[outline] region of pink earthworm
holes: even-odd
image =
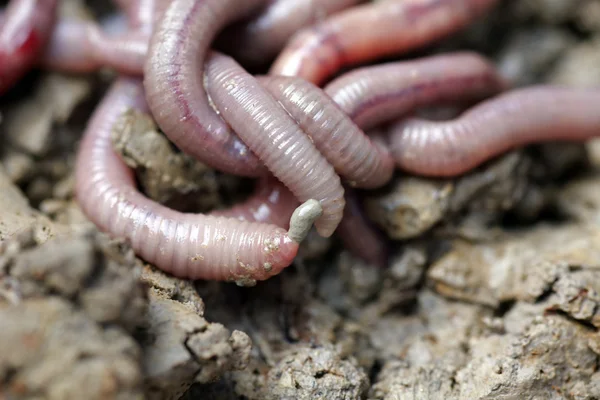
[[[335,171],[348,181],[349,186],[361,188],[377,188],[387,183],[391,179],[394,169],[394,162],[387,148],[376,143],[372,143],[360,128],[318,87],[300,78],[279,76],[275,77],[260,77],[259,82],[271,93],[309,137],[316,147],[334,167]]]
[[[2,25],[0,29],[0,94],[6,93],[28,70],[33,67],[46,43],[55,22],[56,16],[57,0],[12,0],[7,7],[2,18]]]
[[[285,45],[287,41],[296,31],[320,21],[331,15],[364,1],[365,0],[271,0],[267,6],[254,17],[247,21],[243,21],[228,28],[216,39],[217,46],[246,66],[262,66],[271,61]]]
[[[113,237],[125,237],[140,257],[175,276],[194,279],[226,280],[249,284],[257,280],[263,280],[279,273],[293,261],[298,249],[298,245],[312,223],[320,214],[320,209],[314,200],[298,208],[293,214],[290,232],[271,224],[243,221],[239,217],[253,217],[255,214],[240,213],[240,209],[233,209],[230,213],[219,211],[218,215],[186,214],[169,209],[147,198],[137,191],[133,173],[112,149],[111,130],[124,111],[131,108],[144,110],[145,104],[144,92],[140,79],[122,77],[114,83],[88,123],[77,158],[76,169],[76,193],[78,201],[85,213],[100,229],[108,231]]]
[[[232,218],[236,218],[243,221],[251,221],[272,224],[285,229],[289,229],[289,222],[294,210],[301,204],[289,190],[277,180],[269,176],[259,179],[255,193],[247,200],[231,208],[224,210],[216,210],[210,213],[214,216],[223,216]]]
[[[139,0],[119,3],[128,16],[128,28],[126,32],[107,32],[95,21],[64,19],[59,20],[54,30],[42,59],[42,65],[51,69],[73,73],[86,73],[95,71],[102,67],[108,67],[125,74],[142,75],[148,49],[150,37],[154,25],[163,12],[170,0]]]
[[[104,66],[126,74],[139,74],[143,69],[148,47],[149,35],[142,32],[129,32],[115,36],[107,35],[95,22],[63,19],[58,22],[41,61],[42,65],[47,68],[60,71],[66,71],[72,73],[86,73],[95,71]]]
[[[476,53],[468,52],[458,52],[426,57],[412,61],[395,62],[357,69],[338,77],[323,89],[355,123],[363,129],[369,129],[386,122],[405,116],[419,107],[468,101],[477,101],[496,94],[508,87],[491,62]]]
[[[323,209],[323,215],[314,223],[320,236],[328,237],[332,235],[341,220],[345,203],[344,192],[340,179],[333,167],[314,145],[312,141],[301,129],[296,122],[267,90],[260,85],[258,81],[231,58],[219,53],[212,53],[206,63],[206,77],[212,101],[223,117],[273,174],[290,189],[299,200],[303,202],[312,199],[318,200]]]
[[[259,176],[266,172],[259,160],[231,130],[225,121],[212,109],[203,85],[204,67],[210,45],[220,28],[245,17],[266,3],[266,0],[246,0],[242,2],[233,0],[172,0],[157,26],[151,40],[149,51],[145,66],[144,83],[149,106],[157,123],[173,143],[183,151],[209,165],[224,172],[245,176]]]
[[[286,47],[277,58],[269,73],[292,76],[299,76],[319,85],[343,67],[362,63],[416,49],[458,31],[489,10],[496,4],[499,0],[382,0],[354,7],[333,15],[321,23],[301,31],[294,35]]]
[[[454,120],[441,122],[434,122],[415,119],[402,120],[391,128],[391,150],[399,167],[407,171],[421,175],[445,177],[459,175],[506,151],[519,146],[550,140],[577,141],[584,141],[600,135],[600,114],[597,109],[600,102],[600,89],[584,89],[545,85],[540,85],[506,92],[476,105]]]

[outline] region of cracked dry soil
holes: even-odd
[[[78,77],[36,72],[1,105],[0,188],[0,399],[370,399],[600,399],[600,147],[598,143],[537,145],[508,153],[459,178],[439,180],[402,176],[380,191],[366,193],[363,204],[370,219],[389,237],[393,248],[389,269],[380,269],[355,259],[336,242],[310,235],[295,265],[279,276],[249,289],[215,282],[189,282],[169,277],[138,260],[126,244],[99,234],[73,201],[73,163],[78,139],[110,76],[104,75]],[[430,51],[471,48],[490,56],[515,85],[550,82],[589,86],[600,84],[600,0],[508,0],[488,18]],[[178,209],[202,211],[232,204],[252,187],[252,182],[216,172],[177,152],[153,125],[130,114],[129,130],[114,139],[115,148],[136,171],[140,187],[153,199]],[[64,1],[63,13],[86,12],[103,2]]]

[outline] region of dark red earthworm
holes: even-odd
[[[316,147],[333,166],[338,174],[345,178],[350,186],[361,188],[376,188],[385,184],[391,179],[395,166],[392,158],[387,148],[371,142],[361,129],[318,87],[300,78],[288,77],[269,77],[260,77],[259,82],[269,91],[286,110],[309,137]]]
[[[56,18],[56,12],[57,0],[11,0],[5,11],[0,29],[0,95],[8,90],[27,72],[33,67],[49,37]]]
[[[276,59],[269,73],[301,77],[314,83],[320,85],[344,66],[353,65],[409,51],[433,42],[460,30],[493,7],[499,0],[382,0],[354,7],[333,15],[321,23],[297,33]]]
[[[233,0],[173,0],[157,25],[150,43],[150,48],[145,67],[144,82],[149,106],[159,126],[174,144],[183,151],[211,166],[222,171],[243,176],[258,176],[266,172],[257,158],[211,107],[203,84],[205,60],[212,41],[221,28],[248,15],[266,3],[266,0],[246,0],[242,2]]]
[[[346,205],[343,218],[336,232],[346,249],[355,256],[373,265],[381,267],[387,266],[390,249],[388,245],[388,239],[369,222],[360,205],[359,200],[355,192],[347,188],[346,191]]]
[[[420,175],[445,177],[459,175],[504,152],[523,145],[544,141],[584,141],[600,135],[600,114],[597,109],[600,102],[600,89],[583,89],[541,85],[510,91],[485,101],[475,106],[456,119],[444,122],[432,122],[414,119],[401,121],[391,128],[391,150],[398,166],[407,171]]]
[[[145,260],[176,276],[194,279],[231,280],[246,283],[266,279],[280,272],[293,261],[298,249],[298,243],[319,214],[320,208],[317,202],[313,200],[298,208],[294,213],[289,233],[274,225],[247,221],[219,216],[181,213],[165,207],[147,198],[137,191],[133,173],[112,149],[111,130],[124,111],[131,108],[143,109],[145,105],[144,92],[140,79],[120,78],[113,85],[94,113],[84,134],[77,158],[76,169],[76,193],[78,201],[86,215],[101,229],[108,232],[113,236],[126,238],[136,253]],[[230,215],[240,217],[239,210],[234,209]]]
[[[206,63],[206,80],[212,100],[223,117],[273,174],[290,189],[300,201],[315,199],[319,201],[323,209],[323,214],[315,223],[318,233],[325,237],[332,235],[341,220],[345,203],[340,179],[334,169],[288,113],[256,79],[248,73],[231,58],[215,52],[209,58]]]
[[[364,1],[365,0],[271,0],[267,6],[255,17],[247,21],[243,21],[228,28],[217,38],[216,45],[232,56],[244,65],[253,66],[262,66],[270,62],[285,45],[287,41],[294,33],[302,28],[309,26],[335,13]]]
[[[412,61],[396,62],[356,69],[339,77],[326,86],[324,90],[355,123],[363,129],[369,129],[381,124],[406,115],[421,107],[467,101],[476,101],[496,94],[508,87],[491,62],[478,54],[470,52],[457,52],[431,56]]]

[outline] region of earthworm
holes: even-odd
[[[272,224],[285,229],[289,228],[289,220],[294,211],[300,204],[291,192],[282,184],[277,180],[269,176],[259,179],[256,190],[250,198],[243,202],[231,208],[224,210],[216,210],[210,213],[214,216],[223,216],[247,221],[251,221]]]
[[[308,231],[312,223],[322,211],[318,202],[312,199],[296,209],[292,217],[289,232],[272,224],[243,221],[221,216],[181,213],[167,208],[147,198],[137,191],[133,173],[112,149],[111,130],[124,111],[131,108],[143,110],[145,106],[143,87],[139,79],[121,77],[114,83],[92,116],[85,131],[76,161],[76,190],[77,200],[88,217],[101,229],[113,236],[126,238],[136,253],[142,258],[163,270],[179,277],[195,279],[229,280],[244,284],[251,284],[258,280],[264,280],[280,272],[293,261],[298,249],[298,243]],[[239,210],[233,210],[233,214],[239,217]]]
[[[445,177],[459,175],[504,152],[516,147],[543,141],[584,141],[600,135],[600,114],[597,109],[600,102],[600,89],[585,89],[546,85],[540,85],[510,91],[487,100],[474,106],[456,119],[442,122],[433,122],[415,119],[402,120],[390,129],[391,141],[391,150],[398,166],[407,171],[421,175]]]
[[[325,237],[331,236],[341,220],[345,203],[340,179],[331,165],[288,113],[255,78],[248,73],[231,58],[215,52],[209,58],[206,63],[207,85],[210,89],[211,99],[223,117],[273,174],[290,189],[300,201],[315,199],[319,201],[323,209],[323,214],[315,223],[318,233]]]
[[[326,86],[324,90],[355,123],[363,129],[369,129],[378,125],[406,115],[420,107],[460,101],[479,100],[496,94],[508,87],[490,61],[475,53],[467,52],[458,52],[432,56],[412,61],[393,62],[381,65],[366,67],[354,70],[339,77]]]
[[[359,200],[355,192],[347,188],[346,191],[346,206],[344,210],[344,216],[336,232],[346,249],[355,256],[373,265],[383,267],[388,264],[389,248],[387,239],[369,222],[361,208]]]
[[[149,42],[153,26],[158,18],[163,12],[169,0],[139,0],[127,2],[119,1],[120,5],[127,14],[128,29],[124,32],[112,32],[94,21],[89,21],[69,19],[60,19],[53,31],[42,60],[44,66],[51,69],[73,73],[83,73],[95,71],[102,67],[108,67],[122,73],[139,75],[143,72],[144,64],[147,55]]]
[[[41,61],[42,65],[47,68],[60,71],[66,71],[72,73],[85,73],[95,71],[102,67],[108,67],[125,74],[139,74],[143,69],[144,62],[146,58],[149,38],[147,34],[140,32],[129,32],[115,36],[107,35],[95,22],[63,19],[58,22]]]
[[[299,76],[319,85],[343,67],[362,63],[416,49],[462,29],[494,6],[498,0],[381,0],[354,7],[333,15],[321,23],[300,31],[292,37],[288,44],[276,59],[270,71],[271,74]]]
[[[217,38],[216,43],[217,47],[223,50],[245,66],[262,66],[271,61],[284,46],[289,38],[298,30],[311,25],[335,13],[364,1],[365,0],[271,0],[267,6],[255,17],[247,21],[243,21],[228,28]]]
[[[34,66],[52,30],[56,17],[57,0],[11,0],[2,17],[2,25],[0,29],[0,94],[6,93],[27,71]]]
[[[171,141],[183,151],[209,165],[224,172],[245,176],[257,176],[266,172],[258,159],[210,106],[208,98],[203,86],[204,66],[209,46],[221,27],[247,16],[266,3],[266,0],[227,1],[223,0],[172,0],[158,24],[152,37],[145,66],[144,83],[149,106],[159,126]]]
[[[371,142],[359,127],[318,87],[300,78],[279,76],[281,77],[262,77],[258,80],[280,103],[309,137],[316,147],[333,166],[337,173],[347,180],[350,186],[362,188],[374,188],[382,186],[390,180],[394,169],[394,162],[387,148]]]

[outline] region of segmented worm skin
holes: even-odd
[[[316,147],[334,167],[337,173],[347,180],[350,186],[362,188],[377,188],[387,183],[391,178],[395,167],[394,162],[387,148],[371,142],[361,129],[318,87],[300,78],[279,76],[281,77],[262,77],[258,80],[283,106],[312,141]]]
[[[258,16],[226,29],[217,40],[218,46],[245,66],[261,66],[271,61],[284,46],[288,40],[294,33],[302,28],[309,26],[335,13],[364,1],[365,0],[271,0],[267,6],[260,12]]]
[[[343,75],[329,83],[324,90],[355,123],[363,129],[368,129],[406,115],[421,107],[435,105],[480,100],[500,92],[508,86],[497,72],[492,63],[478,54],[469,52],[459,52],[427,57],[413,61],[396,62],[357,69]]]
[[[325,237],[331,236],[341,220],[345,203],[344,192],[340,179],[333,168],[318,150],[307,135],[299,127],[296,122],[259,82],[228,56],[213,52],[206,64],[207,83],[213,102],[224,118],[273,174],[302,202],[312,199],[319,201],[323,209],[323,214],[315,223],[318,233]]]
[[[251,221],[272,224],[285,229],[289,228],[290,219],[295,209],[301,205],[294,196],[285,186],[275,179],[271,177],[264,177],[259,179],[255,193],[247,200],[229,209],[213,211],[210,215],[229,217],[247,221]]]
[[[295,35],[274,62],[269,74],[299,76],[319,85],[343,67],[409,51],[434,42],[463,28],[494,6],[498,0],[381,0],[348,9],[332,16],[320,24],[301,31]]]
[[[346,189],[346,206],[344,212],[344,216],[336,232],[345,247],[355,256],[375,266],[384,267],[388,264],[389,252],[388,241],[380,231],[376,230],[374,226],[367,219],[362,209],[357,196],[355,192],[350,189]]]
[[[266,172],[258,159],[210,106],[208,98],[203,86],[204,65],[210,45],[220,28],[257,10],[267,0],[246,0],[242,2],[235,0],[173,0],[170,4],[157,26],[151,40],[149,54],[145,66],[144,83],[150,108],[158,124],[172,142],[182,150],[209,165],[224,172],[245,176],[257,176]]]
[[[390,130],[391,138],[391,149],[398,166],[412,173],[429,176],[453,176],[461,174],[502,153],[516,147],[537,142],[562,140],[569,141],[582,141],[600,135],[600,114],[597,109],[600,102],[600,89],[582,89],[553,86],[534,86],[528,88],[512,90],[485,101],[475,106],[456,119],[444,122],[434,122],[412,119],[399,122]]]
[[[11,0],[2,18],[2,25],[0,29],[0,94],[5,93],[32,67],[37,60],[52,30],[56,17],[57,0]]]
[[[133,173],[112,149],[111,130],[121,114],[130,107],[141,109],[144,105],[144,93],[140,80],[121,77],[111,88],[93,115],[85,132],[77,158],[76,173],[76,193],[78,201],[85,213],[98,227],[114,236],[127,238],[137,255],[165,271],[179,277],[195,279],[226,280],[263,280],[277,274],[292,262],[298,250],[298,244],[290,239],[284,229],[269,224],[250,222],[219,216],[179,213],[150,200],[137,191]],[[239,217],[239,210],[233,210],[232,215]]]

